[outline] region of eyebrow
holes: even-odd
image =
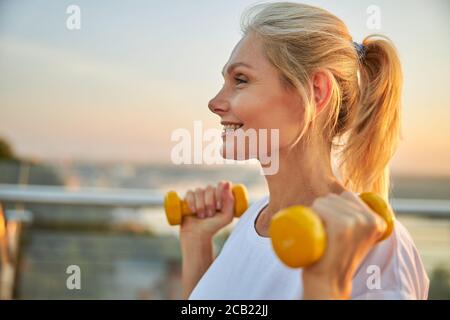
[[[234,63],[229,66],[228,67],[226,71],[229,75],[233,70],[233,69],[238,68],[236,67],[242,66],[246,67],[250,69],[252,69],[253,68],[249,65],[243,62],[237,62],[235,63]],[[225,71],[225,65],[222,71],[222,75],[224,75]]]

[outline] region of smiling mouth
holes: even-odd
[[[243,124],[235,123],[222,123],[223,127],[222,136],[233,133],[237,130],[243,126]]]

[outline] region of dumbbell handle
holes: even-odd
[[[167,219],[170,225],[177,225],[181,224],[183,216],[194,215],[196,214],[191,210],[186,201],[180,198],[175,191],[170,191],[165,195],[164,205]],[[234,216],[239,217],[247,210],[248,206],[248,196],[247,191],[244,185],[239,184],[232,186],[232,191],[234,198],[235,202],[234,211]]]

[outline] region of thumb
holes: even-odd
[[[233,194],[232,194],[230,182],[226,182],[223,188],[222,193],[222,212],[226,214],[226,215],[230,215],[233,216],[234,214],[234,202],[235,202]]]

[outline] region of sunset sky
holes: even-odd
[[[220,128],[219,118],[208,111],[207,104],[220,88],[222,83],[221,71],[233,48],[240,38],[239,20],[243,9],[256,2],[247,0],[196,1],[110,1],[75,0],[69,1],[2,0],[0,4],[0,137],[7,139],[19,155],[47,160],[62,159],[74,159],[106,161],[170,162],[170,149],[175,145],[170,140],[171,133],[178,128],[192,130],[194,121],[201,120],[206,128]],[[367,1],[303,1],[329,10],[345,21],[354,39],[359,42],[369,33],[381,33],[391,37],[399,51],[404,73],[403,116],[403,138],[392,163],[393,172],[415,174],[450,175],[450,93],[449,86],[450,58],[450,4],[449,0],[421,1],[403,1],[371,0]],[[66,26],[66,8],[73,3],[81,8],[81,30],[68,30]],[[371,4],[381,9],[381,30],[370,30],[366,24],[369,15],[366,11]]]

